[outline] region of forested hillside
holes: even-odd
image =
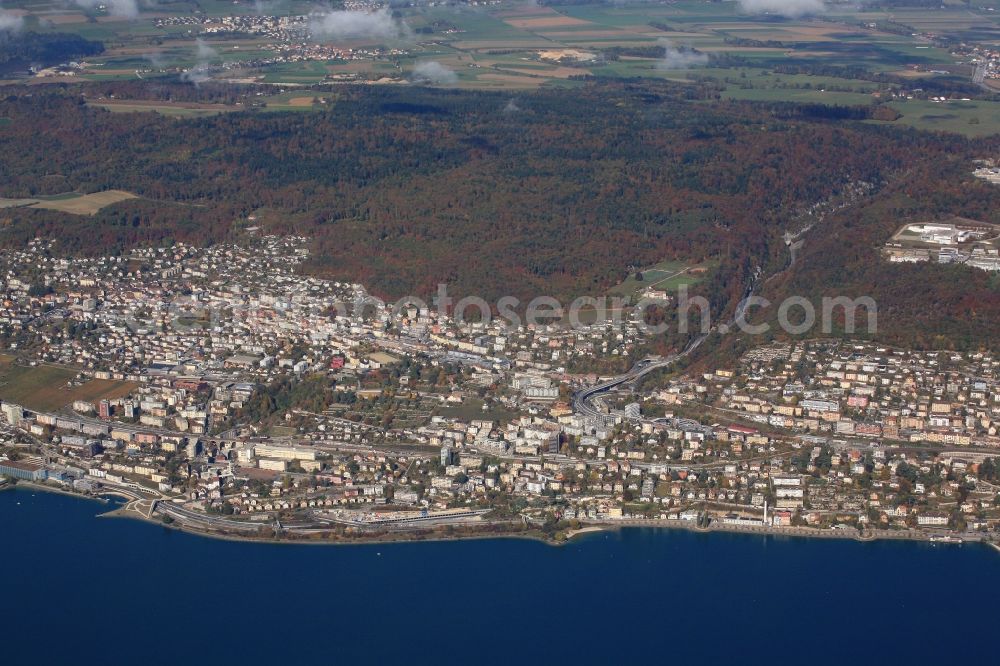
[[[5,91],[0,110],[0,197],[21,197],[70,191],[127,190],[142,196],[84,218],[26,209],[3,209],[0,242],[15,245],[34,235],[58,235],[66,250],[85,252],[117,251],[138,243],[213,242],[230,236],[237,221],[255,214],[256,223],[276,232],[306,234],[315,240],[309,272],[363,282],[380,295],[426,294],[445,281],[454,295],[475,293],[484,297],[598,294],[636,268],[665,258],[714,259],[720,268],[705,285],[718,311],[731,309],[754,271],[777,272],[787,260],[781,234],[797,225],[804,209],[842,194],[852,184],[869,182],[873,199],[858,202],[809,238],[803,261],[771,284],[787,289],[891,284],[901,311],[915,312],[917,293],[907,285],[937,276],[879,266],[876,250],[904,215],[943,210],[990,220],[999,215],[1000,191],[968,184],[969,160],[989,152],[995,144],[862,124],[863,112],[719,101],[708,90],[665,82],[597,82],[572,90],[547,89],[524,95],[384,87],[338,88],[338,100],[326,109],[299,113],[241,112],[181,121],[152,114],[115,114],[86,105],[74,89],[33,93]],[[968,280],[964,273],[948,283],[995,309],[995,290],[985,274]],[[907,210],[864,208],[887,195],[907,198]],[[937,311],[949,312],[951,291]]]

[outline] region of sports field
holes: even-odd
[[[680,261],[665,260],[654,265],[631,274],[627,279],[609,290],[609,295],[620,296],[636,297],[643,291],[649,289],[665,290],[669,293],[674,292],[682,285],[692,285],[701,281],[708,270],[708,266],[696,266]]]

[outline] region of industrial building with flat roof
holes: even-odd
[[[5,460],[0,462],[0,476],[6,476],[21,480],[32,481],[44,481],[47,477],[46,469],[41,464],[26,462],[21,462]]]

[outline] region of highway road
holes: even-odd
[[[591,404],[591,400],[599,395],[624,384],[638,379],[651,372],[669,366],[690,355],[709,337],[710,333],[717,330],[724,333],[733,329],[734,325],[744,317],[751,298],[759,280],[759,275],[754,277],[748,285],[743,298],[738,304],[731,319],[723,324],[711,327],[707,333],[703,333],[689,343],[683,351],[661,359],[647,358],[636,363],[626,374],[613,378],[595,386],[581,390],[573,396],[572,406],[574,411],[595,418],[606,416]]]
[[[590,417],[599,418],[606,416],[594,407],[590,401],[597,396],[621,385],[638,379],[647,374],[658,369],[669,366],[679,359],[682,355],[674,355],[660,360],[644,359],[635,364],[629,372],[578,392],[573,397],[572,407],[575,411]]]

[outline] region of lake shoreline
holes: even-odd
[[[569,545],[588,535],[634,528],[678,530],[704,534],[721,533],[812,539],[852,540],[859,542],[892,541],[909,541],[944,545],[985,544],[1000,553],[1000,545],[989,539],[964,539],[960,542],[937,542],[932,540],[933,534],[910,531],[883,531],[874,534],[842,529],[819,530],[805,527],[744,527],[716,523],[709,527],[703,527],[689,521],[677,520],[613,520],[581,522],[579,528],[568,528],[551,535],[536,529],[505,532],[489,532],[469,524],[453,527],[454,533],[409,533],[400,531],[383,533],[380,537],[329,536],[314,538],[289,537],[279,538],[229,533],[223,530],[200,529],[176,520],[168,523],[143,514],[125,505],[100,514],[97,517],[130,519],[201,537],[224,541],[289,545],[339,546],[486,540],[491,539],[517,539],[535,541],[554,547]],[[109,501],[101,497],[29,481],[0,486],[0,491],[8,489],[30,489],[105,503]]]

